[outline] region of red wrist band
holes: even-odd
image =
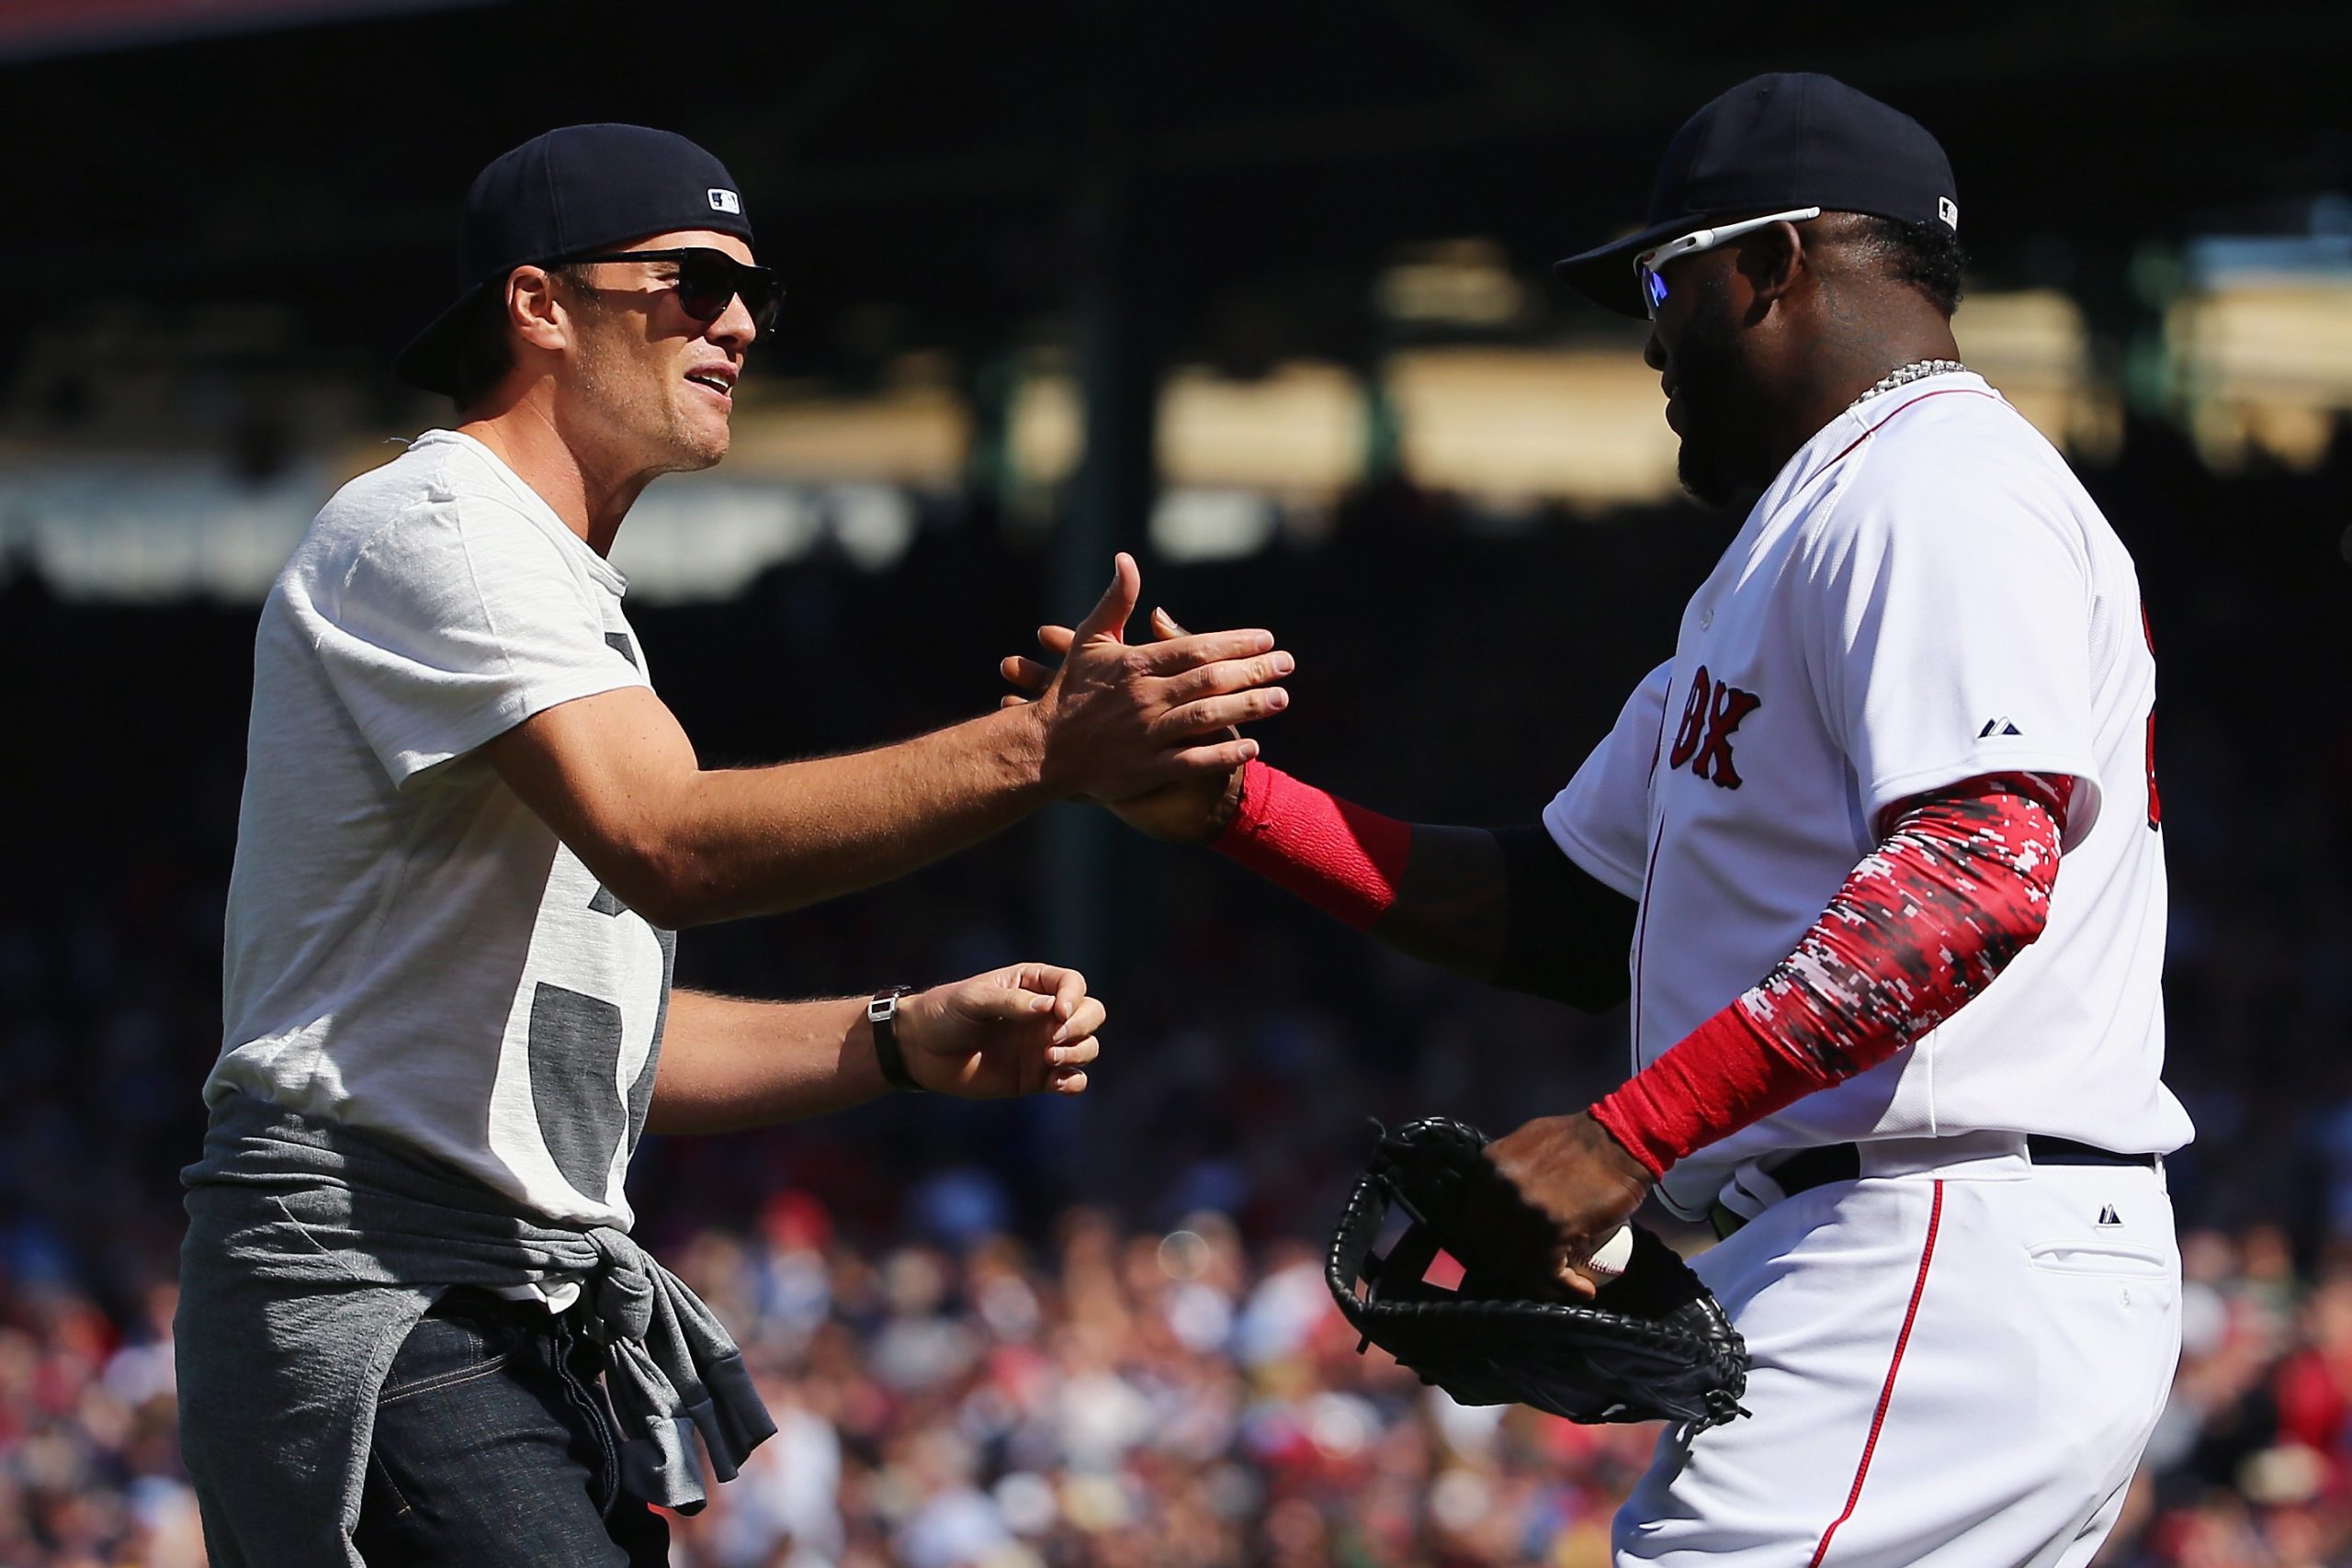
[[[1592,1115],[1634,1157],[1660,1178],[1677,1160],[1825,1086],[1766,1037],[1736,1001],[1717,1013],[1649,1066],[1590,1108]]]
[[[1219,852],[1357,929],[1369,929],[1394,902],[1410,851],[1411,825],[1340,799],[1254,759],[1245,766],[1240,804],[1231,823],[1213,845]]]

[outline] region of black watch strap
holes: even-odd
[[[900,998],[916,988],[910,986],[902,985],[886,987],[876,992],[866,1005],[865,1015],[872,1032],[876,1061],[887,1082],[897,1091],[924,1092],[910,1070],[898,1035],[897,1014]]]

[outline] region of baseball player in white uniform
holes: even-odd
[[[1589,1292],[1584,1259],[1650,1193],[1724,1237],[1697,1265],[1747,1340],[1751,1416],[1691,1437],[1671,1429],[1616,1524],[1619,1562],[1857,1568],[2085,1565],[2111,1529],[2177,1359],[2179,1266],[2162,1162],[2192,1131],[2160,1079],[2165,882],[2151,748],[2155,675],[2132,559],[2056,452],[1959,356],[1950,327],[1961,268],[1956,191],[1943,150],[1917,122],[1830,78],[1758,77],[1705,106],[1670,143],[1641,231],[1560,264],[1564,277],[1601,304],[1647,318],[1688,489],[1746,517],[1682,616],[1673,659],[1652,671],[1536,828],[1494,831],[1401,823],[1252,761],[1223,781],[1159,789],[1114,807],[1158,836],[1203,840],[1393,944],[1468,974],[1599,1009],[1630,997],[1631,1077],[1587,1111],[1536,1119],[1489,1146],[1496,1163],[1558,1226],[1562,1284]],[[1047,666],[1015,659],[1007,675],[1035,688]]]

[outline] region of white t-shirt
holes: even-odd
[[[1642,682],[1611,732],[1545,811],[1546,828],[1578,865],[1640,903],[1632,956],[1632,1066],[1645,1067],[1784,959],[1879,837],[1877,817],[1893,803],[1975,776],[2012,771],[2073,775],[2076,783],[2047,929],[1990,987],[1905,1052],[1695,1154],[1668,1174],[1665,1195],[1686,1213],[1703,1210],[1733,1167],[1776,1151],[1844,1141],[1993,1130],[2058,1134],[2120,1152],[2170,1152],[2192,1135],[2187,1115],[2161,1082],[2166,883],[2149,765],[2155,672],[2132,558],[2055,450],[1974,374],[1929,377],[1846,411],[1789,459],[1683,614],[1675,658]]]
[[[394,461],[345,485],[320,513],[267,597],[259,623],[246,776],[228,907],[223,982],[224,1048],[205,1089],[209,1103],[234,1089],[312,1115],[400,1137],[555,1223],[628,1226],[622,1179],[651,1093],[675,940],[624,907],[503,782],[475,749],[537,711],[647,680],[644,655],[621,610],[626,581],[483,445],[456,432],[430,431]]]

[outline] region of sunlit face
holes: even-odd
[[[593,263],[579,268],[585,286],[565,288],[571,334],[565,389],[566,419],[616,462],[642,471],[692,471],[717,464],[729,451],[734,389],[757,327],[741,297],[712,321],[698,321],[679,303],[674,261]],[[613,252],[708,247],[748,264],[753,259],[748,243],[734,235],[707,230],[667,232],[611,248]]]

